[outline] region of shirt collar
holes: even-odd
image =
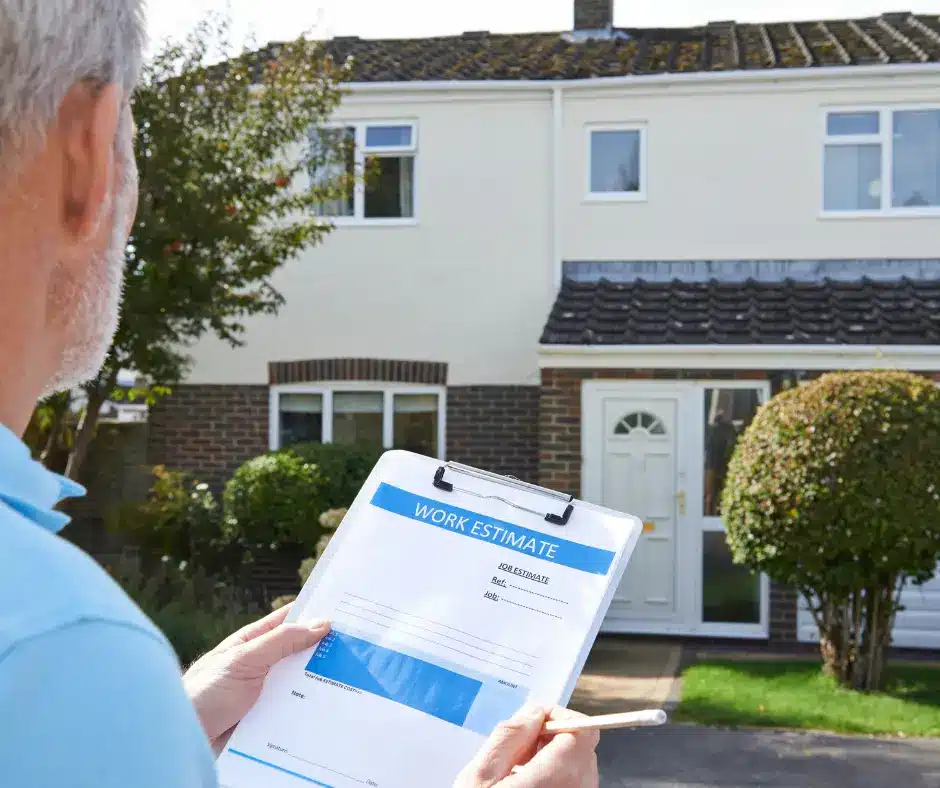
[[[54,509],[56,505],[67,498],[85,495],[85,488],[72,481],[48,470],[40,463],[32,459],[28,447],[6,427],[0,424],[0,501],[47,530],[58,533],[71,519],[65,514]]]

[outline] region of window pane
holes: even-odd
[[[825,146],[824,197],[824,208],[828,211],[861,210],[878,210],[881,205],[881,146],[877,144]]]
[[[311,135],[310,168],[310,176],[314,185],[326,185],[334,181],[345,173],[348,177],[348,194],[324,202],[318,206],[317,214],[324,217],[348,217],[354,215],[354,200],[352,185],[355,173],[355,130],[351,127],[340,129],[317,129]]]
[[[394,395],[394,447],[433,457],[438,457],[438,397],[434,395],[407,395]]]
[[[383,421],[384,395],[380,392],[336,392],[333,396],[333,441],[337,443],[363,443],[381,448],[383,444]]]
[[[707,531],[702,534],[703,575],[702,592],[702,614],[704,622],[760,624],[760,578],[745,567],[734,564],[723,531]]]
[[[849,112],[847,113],[829,113],[827,117],[827,133],[831,136],[869,134],[879,134],[879,112]]]
[[[407,125],[397,126],[371,126],[366,128],[366,146],[383,148],[394,147],[412,147],[412,127]]]
[[[940,110],[923,111],[898,111],[893,114],[893,198],[892,203],[894,207],[940,206]]]
[[[619,193],[638,192],[640,188],[640,131],[596,131],[591,133],[591,193]]]
[[[280,446],[284,447],[303,442],[321,442],[322,436],[322,396],[318,394],[282,394],[279,398],[279,432]]]
[[[414,165],[414,156],[402,157],[375,157],[370,161],[368,181],[366,186],[365,203],[365,218],[410,218],[414,216],[414,187],[413,183]]]
[[[705,475],[703,508],[705,517],[719,516],[720,501],[728,465],[738,438],[752,420],[760,404],[760,392],[753,389],[705,389]]]

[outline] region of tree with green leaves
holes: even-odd
[[[940,389],[929,379],[905,372],[858,372],[826,375],[807,385],[781,392],[762,408],[738,442],[730,466],[720,508],[735,561],[767,573],[773,580],[796,587],[807,601],[819,631],[821,652],[827,672],[851,689],[876,690],[881,687],[896,614],[901,608],[901,592],[907,581],[922,583],[934,576],[940,554]]]
[[[125,253],[124,302],[120,323],[105,364],[96,378],[83,385],[81,415],[76,420],[75,395],[61,395],[44,402],[33,418],[34,443],[51,463],[57,447],[66,458],[65,473],[76,479],[93,438],[101,406],[111,398],[159,396],[185,376],[189,362],[186,347],[210,333],[237,347],[247,317],[275,313],[283,302],[270,277],[302,250],[320,242],[331,226],[318,215],[318,206],[349,194],[354,176],[345,165],[350,156],[340,135],[312,133],[327,122],[340,101],[349,66],[326,57],[318,44],[304,39],[213,63],[214,52],[227,51],[227,23],[204,23],[197,27],[182,43],[167,43],[148,63],[133,98],[140,191],[137,219]],[[145,383],[135,390],[117,387],[118,373],[126,368],[135,371]]]

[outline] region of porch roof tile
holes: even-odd
[[[815,282],[761,282],[751,279],[744,282],[651,282],[640,280],[618,284],[603,279],[592,283],[564,280],[541,337],[542,345],[671,345],[736,344],[815,345],[836,344],[859,345],[940,345],[940,282],[902,279],[888,283],[867,279],[851,282],[826,279]]]

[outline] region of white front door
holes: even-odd
[[[604,622],[605,631],[718,636],[767,637],[769,582],[732,563],[718,509],[729,457],[737,438],[770,392],[766,382],[724,381],[587,381],[582,393],[582,496],[589,501],[637,516],[644,524],[643,534]]]
[[[679,561],[678,540],[680,495],[678,441],[682,391],[642,392],[600,387],[585,400],[585,463],[594,472],[585,472],[585,481],[590,488],[582,492],[587,499],[616,510],[630,513],[643,521],[644,529],[638,546],[611,606],[611,617],[635,621],[659,622],[667,631],[682,618],[679,602]]]

